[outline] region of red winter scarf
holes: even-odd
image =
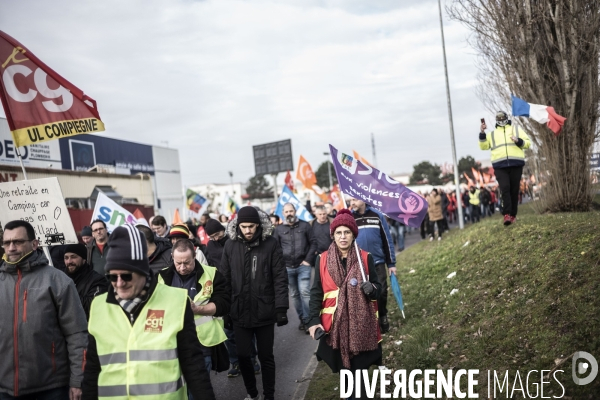
[[[330,246],[327,253],[327,269],[333,280],[340,290],[337,301],[337,307],[334,314],[334,321],[326,343],[333,348],[340,351],[343,364],[345,368],[350,368],[350,359],[361,352],[376,350],[378,346],[377,320],[371,302],[361,290],[360,285],[363,281],[356,251],[352,249],[348,254],[345,270],[343,266],[341,253],[334,241]],[[355,287],[350,283],[356,282]]]

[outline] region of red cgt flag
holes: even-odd
[[[287,187],[293,192],[295,191],[294,186],[294,184],[290,171],[287,171],[287,173],[284,181]]]
[[[17,147],[33,144],[75,135],[99,132],[105,130],[96,106],[96,102],[45,64],[15,39],[0,30],[0,96],[15,143]]]

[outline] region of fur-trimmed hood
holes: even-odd
[[[262,233],[262,240],[263,240],[272,235],[274,228],[270,219],[269,215],[263,211],[255,207],[257,210],[261,221]],[[226,233],[230,239],[235,241],[240,239],[237,234],[237,225],[238,227],[237,214],[228,224],[226,228]]]

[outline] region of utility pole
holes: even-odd
[[[328,158],[327,163],[328,170],[329,186],[330,193],[333,188],[332,178],[331,171],[331,163]],[[326,156],[330,156],[330,154],[331,153],[327,152],[322,153]]]
[[[457,200],[458,210],[459,228],[464,230],[464,223],[462,201],[460,191],[457,159],[453,123],[451,102],[448,72],[444,36],[442,15],[441,0],[438,0],[441,33],[443,53],[443,57],[445,74],[448,111],[450,129],[451,145],[454,167],[455,189]]]
[[[376,153],[375,144],[374,134],[372,133],[371,132],[372,150],[372,158],[373,166],[376,167],[377,167]]]

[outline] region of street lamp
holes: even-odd
[[[331,168],[330,166],[331,164],[329,160],[327,160],[328,175],[329,181],[329,189],[330,193],[332,189],[333,188],[331,172]],[[330,156],[330,154],[331,153],[327,152],[322,153],[326,156]]]

